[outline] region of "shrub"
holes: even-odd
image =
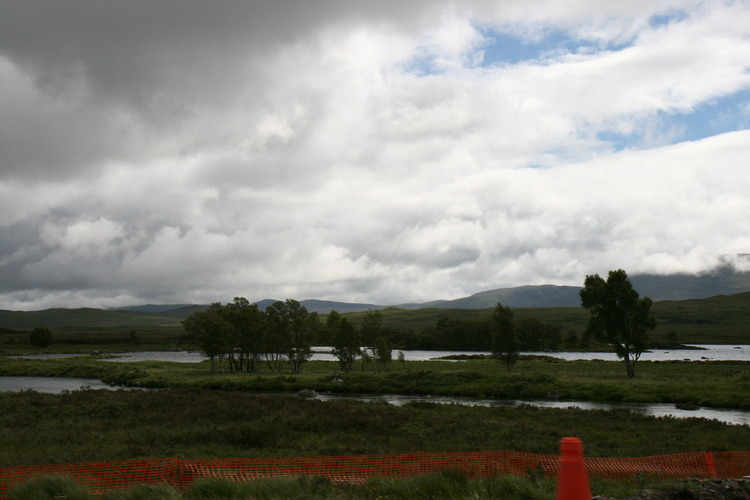
[[[74,482],[71,478],[64,476],[42,476],[12,487],[9,496],[10,500],[55,500],[63,498],[67,500],[91,500],[93,497],[81,486]]]
[[[36,327],[30,335],[29,341],[31,345],[41,348],[45,348],[51,345],[53,338],[53,334],[48,328],[44,327]]]

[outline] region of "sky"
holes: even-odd
[[[750,221],[750,1],[636,0],[621,3],[596,0],[424,0],[363,2],[347,0],[202,1],[198,0],[0,0],[0,309],[34,310],[52,307],[114,307],[137,304],[229,302],[237,295],[250,299],[321,299],[386,305],[463,297],[487,289],[539,284],[582,285],[586,275],[622,268],[630,274],[706,273],[722,263],[749,270]]]

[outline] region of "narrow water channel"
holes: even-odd
[[[344,394],[324,393],[315,395],[315,399],[326,401],[349,400],[386,403],[399,406],[412,402],[426,402],[440,404],[457,404],[473,406],[498,407],[512,407],[524,404],[547,408],[569,408],[576,407],[586,410],[598,410],[621,409],[632,411],[640,414],[661,417],[714,419],[731,424],[750,425],[750,412],[738,410],[702,408],[692,411],[679,409],[670,404],[606,403],[597,403],[578,401],[532,401],[484,399],[422,395],[362,394]],[[127,387],[109,386],[96,379],[67,378],[61,377],[1,376],[0,381],[0,392],[17,392],[27,390],[57,394],[67,391],[73,391],[85,389],[132,389]],[[272,395],[292,397],[299,397],[293,393],[278,393]]]

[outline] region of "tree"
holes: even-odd
[[[238,350],[237,370],[243,369],[249,373],[256,372],[261,357],[266,347],[264,341],[264,333],[266,325],[266,316],[255,304],[251,304],[245,297],[235,297],[233,302],[222,307],[222,316],[233,325],[233,350]]]
[[[51,345],[53,338],[53,334],[48,328],[44,327],[36,327],[30,335],[29,341],[31,345],[41,348],[45,348]]]
[[[233,348],[233,325],[221,315],[221,303],[214,303],[207,310],[194,313],[183,321],[183,325],[187,337],[198,345],[199,351],[210,359],[212,372],[215,367],[215,360],[218,356],[221,361]]]
[[[613,346],[618,357],[624,360],[628,377],[636,377],[635,365],[646,348],[649,332],[655,328],[657,320],[649,313],[653,301],[647,297],[639,298],[639,294],[632,286],[625,271],[621,270],[610,271],[606,281],[598,275],[587,275],[580,295],[582,307],[591,313],[586,330],[597,338]]]
[[[551,322],[544,322],[535,318],[527,317],[517,322],[516,327],[517,337],[520,339],[523,350],[530,351],[553,351],[558,349],[562,339],[562,324]]]
[[[514,314],[509,306],[504,306],[500,303],[498,303],[491,317],[490,324],[492,351],[494,357],[500,361],[504,362],[508,370],[511,371],[513,365],[518,359],[520,344],[517,334],[513,318]]]
[[[274,332],[274,340],[278,341],[270,346],[275,347],[288,359],[292,373],[299,373],[303,364],[312,356],[312,340],[320,328],[320,323],[317,312],[310,313],[298,301],[288,298],[285,302],[277,301],[266,309],[268,317],[270,329]]]
[[[337,312],[332,310],[327,317],[325,326],[327,341],[332,348],[332,353],[339,361],[341,369],[346,372],[351,372],[354,361],[362,354],[360,334],[355,325],[342,316]]]
[[[382,334],[382,313],[379,311],[368,310],[361,319],[360,330],[361,337],[365,345],[373,345]]]
[[[392,346],[390,340],[384,336],[380,336],[376,341],[375,347],[373,350],[374,357],[376,365],[376,371],[388,371],[388,369],[392,360]]]

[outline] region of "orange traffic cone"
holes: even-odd
[[[581,440],[575,437],[567,437],[562,439],[560,447],[561,453],[559,463],[558,480],[556,500],[591,500],[592,496],[586,471],[583,456],[583,446]]]

